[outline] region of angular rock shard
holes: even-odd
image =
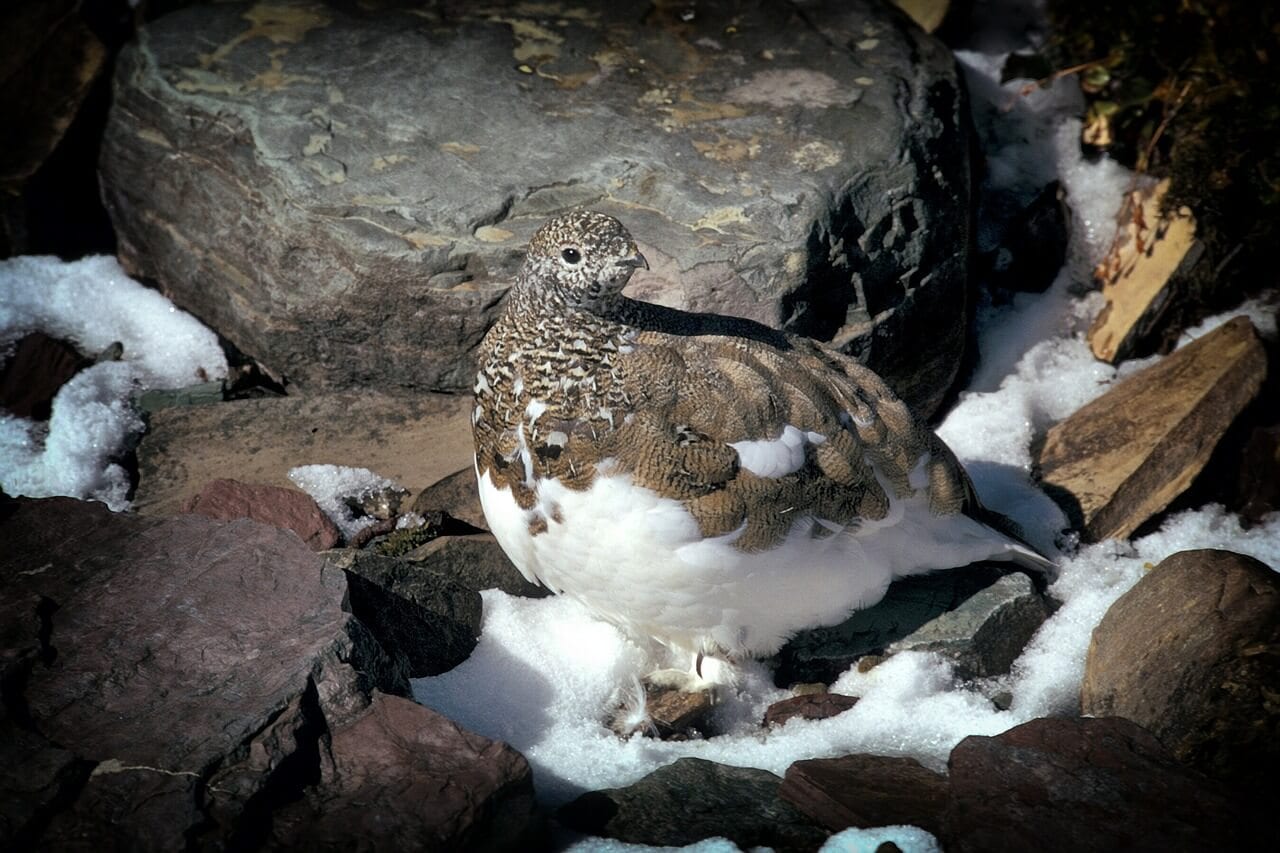
[[[1015,572],[1001,578],[990,586],[974,594],[954,610],[943,613],[890,646],[888,652],[913,651],[938,652],[953,661],[957,677],[964,679],[981,678],[1008,673],[1013,663],[1049,614],[1048,606],[1026,574]]]
[[[1132,206],[1131,220],[1123,226],[1117,242],[1098,272],[1103,284],[1102,293],[1106,303],[1088,332],[1088,340],[1095,357],[1115,364],[1151,346],[1153,334],[1177,297],[1180,278],[1186,276],[1204,254],[1204,246],[1196,238],[1196,221],[1190,210],[1185,208],[1165,214],[1160,210],[1171,181],[1166,179],[1152,188],[1131,193],[1126,203]]]
[[[478,495],[475,467],[472,463],[426,487],[416,497],[412,508],[414,512],[424,516],[436,511],[443,511],[449,516],[482,531],[487,531],[488,527]]]
[[[491,533],[481,533],[467,536],[441,536],[404,554],[400,559],[418,566],[423,570],[445,575],[471,589],[480,590],[496,588],[515,596],[536,598],[550,595],[550,589],[526,580],[511,562]]]
[[[949,571],[901,579],[891,584],[883,600],[874,606],[854,613],[841,624],[799,632],[776,655],[775,684],[784,687],[795,683],[816,682],[830,683],[863,656],[882,653],[892,644],[941,615],[960,607],[962,603],[1003,576],[1004,570],[991,564],[971,566],[962,571]]]
[[[325,564],[346,571],[350,587],[351,611],[366,624],[388,650],[406,656],[411,678],[439,675],[463,662],[475,647],[481,630],[482,602],[478,592],[452,578],[399,559],[353,550],[339,550],[326,553]]]
[[[1088,541],[1127,537],[1147,520],[1167,507],[1194,479],[1229,426],[1260,391],[1266,372],[1266,352],[1249,319],[1239,316],[1151,366],[1120,381],[1106,393],[1050,429],[1039,459],[1040,478],[1047,491],[1058,500]]]

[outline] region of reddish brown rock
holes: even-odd
[[[1089,541],[1127,537],[1146,521],[1166,508],[1198,475],[1225,432],[1259,393],[1266,371],[1266,352],[1248,318],[1239,316],[1155,364],[1116,383],[1108,392],[1049,429],[1039,461],[1040,475],[1046,489],[1058,500]]]
[[[836,832],[851,827],[873,827],[903,824],[917,826],[937,835],[947,800],[947,778],[929,770],[912,758],[866,755],[851,755],[840,758],[800,760],[787,769],[779,795],[826,828]]]
[[[1033,720],[994,737],[969,736],[954,748],[949,759],[950,790],[940,842],[949,853],[1109,853],[1120,850],[1144,853],[1179,851],[1252,849],[1239,808],[1217,783],[1180,764],[1149,732],[1122,718],[1046,719]]]
[[[1272,785],[1280,759],[1280,584],[1280,575],[1255,559],[1227,551],[1197,550],[1177,553],[1164,560],[1111,606],[1093,633],[1082,686],[1081,703],[1084,714],[1127,717],[1148,729],[1182,760],[1213,777],[1246,791],[1261,791]]]
[[[280,786],[329,726],[338,727],[363,712],[373,685],[407,692],[407,679],[345,607],[346,576],[322,564],[292,533],[247,520],[224,523],[193,515],[154,519],[110,512],[103,504],[58,499],[5,501],[0,510],[0,669],[7,708],[20,708],[24,738],[0,738],[0,767],[30,769],[26,782],[0,774],[0,786],[29,806],[14,814],[6,806],[0,848],[20,842],[59,850],[91,838],[134,849],[181,849],[200,836],[228,837],[252,821],[252,810]],[[238,784],[212,784],[214,771]]]
[[[91,363],[69,344],[37,331],[25,336],[18,341],[11,356],[0,365],[0,408],[17,417],[45,420],[51,415],[51,403],[58,390],[81,369]]]
[[[271,847],[325,851],[374,850],[442,850],[497,851],[515,850],[529,843],[536,828],[532,776],[527,760],[509,746],[466,731],[436,712],[403,698],[376,694],[366,715],[333,733],[320,784],[308,790],[305,798],[275,813]]]
[[[249,484],[230,479],[217,479],[206,484],[199,494],[193,496],[183,503],[181,512],[194,513],[221,520],[247,518],[276,527],[294,531],[313,551],[332,549],[341,539],[341,533],[310,496],[301,491],[263,484]]]
[[[814,720],[832,717],[852,708],[857,704],[858,698],[839,694],[823,692],[793,696],[774,703],[767,708],[763,720],[763,725],[767,727],[784,725],[788,720],[797,717]]]

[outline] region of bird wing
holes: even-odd
[[[712,536],[743,530],[734,543],[744,550],[766,550],[781,542],[797,520],[818,521],[833,531],[885,520],[893,499],[922,495],[936,515],[960,514],[973,499],[972,484],[949,449],[907,409],[878,376],[852,359],[805,339],[790,339],[788,349],[738,337],[680,336],[644,331],[619,366],[633,416],[616,430],[611,452],[617,464],[640,484],[685,502],[705,535]]]

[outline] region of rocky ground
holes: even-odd
[[[655,269],[633,285],[634,295],[678,307],[738,314],[823,339],[875,366],[925,416],[943,410],[970,365],[975,278],[1041,289],[1061,262],[1068,214],[1053,186],[1004,220],[1002,255],[977,248],[969,227],[980,203],[964,87],[946,45],[877,3],[612,5],[607,12],[567,6],[237,3],[80,4],[67,0],[13,12],[0,71],[0,105],[23,104],[29,133],[4,151],[4,252],[115,250],[128,268],[219,332],[237,371],[229,380],[139,399],[148,431],[123,459],[137,477],[129,513],[87,501],[0,497],[0,843],[7,848],[536,849],[573,831],[642,844],[681,845],[720,835],[741,846],[813,851],[843,828],[909,824],[931,831],[947,851],[1248,849],[1277,841],[1263,811],[1280,754],[1280,577],[1274,568],[1222,549],[1170,553],[1114,604],[1092,635],[1077,717],[1040,719],[954,747],[944,776],[910,759],[859,754],[797,761],[782,776],[685,757],[626,787],[588,792],[551,815],[539,807],[526,758],[410,700],[409,679],[445,672],[468,658],[482,629],[481,589],[545,596],[516,573],[488,532],[471,483],[469,355],[493,317],[526,238],[551,210],[584,203],[627,219]],[[1035,472],[1083,542],[1133,538],[1175,510],[1217,501],[1255,523],[1277,509],[1280,459],[1276,345],[1241,316],[1113,385],[1098,399],[1046,430]],[[940,652],[966,681],[1004,674],[1057,604],[1025,575],[990,568],[899,582],[880,606],[794,639],[772,663],[777,684],[793,692],[760,719],[760,738],[792,719],[836,716],[859,701],[827,689],[851,665],[866,670],[907,649]],[[1166,310],[1195,254],[1155,204],[1109,286],[1094,350],[1109,361],[1177,333],[1189,310]],[[48,419],[56,390],[100,354],[33,332],[15,343],[0,370],[0,406],[21,418]],[[350,538],[288,476],[291,467],[321,461],[368,467],[410,491],[352,502],[374,525]],[[59,181],[96,180],[84,156],[96,157],[104,214],[55,244],[49,224]],[[661,737],[706,737],[708,706],[655,695],[650,708]],[[397,517],[422,518],[415,532],[394,532]]]

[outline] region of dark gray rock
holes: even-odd
[[[357,17],[327,6],[193,5],[147,24],[116,66],[114,103],[100,160],[105,197],[126,263],[278,374],[308,388],[366,385],[462,390],[473,382],[470,354],[484,333],[532,231],[554,213],[580,204],[619,215],[640,241],[653,269],[633,282],[633,295],[685,308],[735,314],[827,340],[867,361],[924,415],[932,413],[955,375],[964,343],[970,169],[963,97],[951,54],[886,5],[872,2],[701,2],[694,11],[630,0],[587,8],[452,4],[425,10],[366,5]],[[376,46],[377,62],[352,62]]]
[[[1237,508],[1247,523],[1258,524],[1270,513],[1280,510],[1280,423],[1267,426],[1260,426],[1253,429],[1241,453],[1237,477],[1225,488],[1228,508]]]
[[[497,589],[515,596],[538,598],[552,594],[547,588],[529,581],[515,567],[492,535],[487,533],[465,536],[442,536],[404,554],[402,558],[425,570],[445,575],[474,590]]]
[[[1123,716],[1147,728],[1178,757],[1201,771],[1250,795],[1273,787],[1275,767],[1280,766],[1280,588],[1280,574],[1255,559],[1227,551],[1206,549],[1175,553],[1159,563],[1111,606],[1092,634],[1081,691],[1082,713],[1098,716]]]
[[[15,5],[5,9],[0,34],[0,112],[6,119],[0,130],[0,193],[14,197],[54,151],[86,99],[99,72],[108,64],[108,49],[94,32],[75,0],[50,0],[44,3]],[[7,256],[22,248],[0,240],[0,254]]]
[[[949,853],[997,853],[1034,850],[1043,853],[1088,853],[1120,850],[1156,853],[1169,851],[1269,849],[1252,845],[1241,810],[1215,782],[1183,766],[1148,732],[1126,719],[1114,718],[1036,719],[994,737],[968,736],[955,747],[949,759],[949,797],[940,842]]]
[[[467,466],[441,479],[421,491],[415,499],[412,510],[420,515],[427,516],[433,512],[439,511],[480,531],[487,531],[488,527],[478,495],[475,469],[473,465]]]
[[[765,845],[781,851],[812,851],[821,846],[828,834],[778,796],[782,780],[767,771],[727,766],[696,758],[682,758],[655,771],[629,787],[586,793],[557,812],[558,821],[581,832],[638,844],[684,846],[707,838],[724,837],[746,849]]]
[[[0,842],[15,850],[33,848],[48,822],[65,804],[73,801],[94,768],[94,762],[79,758],[72,752],[49,743],[44,737],[15,721],[6,708],[0,707],[0,788]]]
[[[800,760],[788,768],[780,790],[781,796],[811,818],[832,831],[839,831],[849,827],[863,828],[896,825],[913,825],[937,835],[940,829],[948,791],[946,777],[925,768],[916,759],[868,755],[851,755],[838,758]]]
[[[335,732],[325,758],[321,783],[307,789],[306,797],[275,812],[268,849],[332,851],[369,850],[432,850],[503,851],[529,848],[538,830],[531,770],[524,757],[507,745],[468,732],[441,715],[407,699],[375,693],[369,711],[357,721]]]
[[[1060,183],[1054,180],[1044,187],[1028,205],[1017,210],[1007,223],[998,247],[981,255],[986,280],[991,286],[1017,291],[1042,292],[1050,286],[1064,263],[1070,227],[1070,216]]]
[[[182,511],[222,520],[248,518],[283,529],[291,530],[313,550],[318,551],[334,548],[341,539],[341,532],[308,494],[297,490],[262,484],[247,484],[231,479],[222,478],[209,482],[201,491],[183,504]]]
[[[352,611],[389,650],[406,655],[411,677],[424,677],[445,672],[467,659],[477,642],[481,631],[482,603],[478,592],[449,577],[398,559],[355,550],[339,550],[326,553],[326,565],[346,571],[350,586],[350,603]]]
[[[467,733],[410,702],[383,697],[369,706],[374,689],[408,693],[406,673],[346,608],[347,576],[309,550],[293,533],[248,520],[222,522],[191,514],[165,519],[112,514],[102,504],[59,499],[0,501],[0,684],[0,848],[187,849],[255,849],[271,839],[277,813],[298,801],[333,803],[355,832],[355,804],[374,801],[388,817],[386,838],[421,829],[425,846],[454,848],[490,837],[495,849],[524,834],[532,813],[527,764],[509,748]],[[410,756],[434,768],[429,782],[409,765]],[[478,619],[478,603],[456,607]],[[359,831],[378,839],[376,830],[362,824]]]
[[[954,610],[941,614],[889,647],[889,653],[904,651],[926,651],[940,653],[953,661],[957,677],[967,680],[1007,673],[1028,642],[1049,615],[1049,608],[1027,575],[1016,572],[1007,575],[967,599]]]
[[[820,682],[828,684],[864,656],[882,653],[894,642],[905,637],[937,617],[960,606],[965,600],[999,580],[1005,570],[990,564],[980,564],[960,569],[902,579],[891,584],[883,600],[874,606],[854,613],[841,624],[799,632],[776,655],[775,684],[785,687],[795,683]]]

